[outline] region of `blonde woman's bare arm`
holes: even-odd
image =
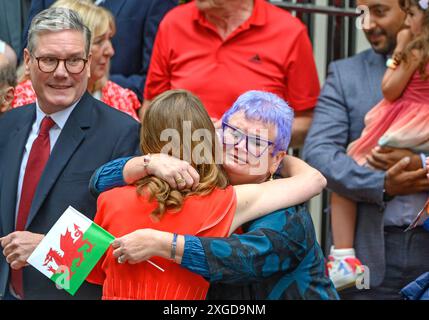
[[[245,223],[277,210],[299,204],[307,201],[321,192],[326,185],[326,180],[319,171],[309,166],[299,159],[291,157],[288,161],[290,173],[294,174],[292,177],[274,180],[258,184],[253,184],[234,186],[237,197],[237,209],[230,230],[231,234],[236,228]]]
[[[309,174],[313,173],[317,170],[312,167],[304,161],[296,157],[292,156],[286,155],[282,161],[282,165],[281,169],[280,174],[283,177],[291,177],[297,175]]]

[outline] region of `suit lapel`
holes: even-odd
[[[32,204],[26,226],[27,229],[40,209],[43,203],[62,172],[79,146],[85,138],[85,129],[90,127],[90,118],[92,107],[91,96],[87,93],[86,93],[70,115],[53,149],[47,164],[40,180],[34,196]]]
[[[120,10],[125,3],[125,0],[107,0],[101,5],[110,10],[114,17],[117,17]]]
[[[1,190],[1,194],[0,198],[2,199],[0,208],[2,224],[4,226],[3,230],[7,235],[15,230],[15,218],[17,194],[18,182],[23,153],[26,145],[31,128],[35,118],[35,105],[29,107],[28,112],[24,114],[20,120],[20,124],[17,125],[18,129],[10,135],[10,141],[4,151],[6,156],[3,160],[7,163],[8,169],[4,173]]]

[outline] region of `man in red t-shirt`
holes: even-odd
[[[260,90],[272,92],[286,100],[295,111],[291,146],[301,146],[312,120],[313,109],[316,104],[320,88],[311,45],[306,28],[300,21],[287,12],[263,0],[197,0],[171,10],[161,22],[155,42],[144,94],[145,104],[166,90],[182,88],[191,91],[201,99],[213,120],[220,119],[223,114],[242,93],[251,90]]]

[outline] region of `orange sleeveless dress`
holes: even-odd
[[[156,206],[156,201],[149,202],[146,195],[138,196],[135,186],[125,186],[102,193],[98,199],[97,213],[94,221],[117,238],[139,229],[149,228],[181,234],[185,234],[201,236],[223,237],[227,236],[233,219],[236,207],[236,196],[232,186],[223,189],[216,189],[207,196],[190,196],[185,199],[182,210],[178,212],[167,211],[158,223],[151,219],[150,214]],[[190,300],[205,299],[210,284],[202,277],[169,260],[154,256],[150,260],[163,268],[165,272],[159,270],[147,262],[132,265],[127,263],[119,264],[114,256],[111,246],[88,277],[87,282],[103,285],[103,299],[173,300]]]

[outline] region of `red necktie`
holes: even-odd
[[[45,116],[41,123],[38,136],[34,141],[29,156],[25,172],[21,191],[21,195],[16,223],[16,231],[24,231],[25,229],[33,198],[35,192],[41,176],[50,155],[50,144],[49,131],[55,123],[52,119]],[[23,291],[23,278],[22,269],[16,270],[11,269],[11,280],[14,291],[20,298],[24,298]]]

